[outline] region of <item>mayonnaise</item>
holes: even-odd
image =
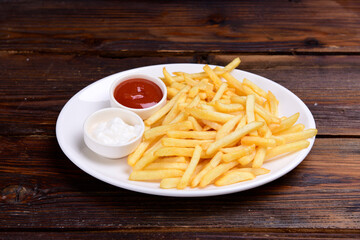
[[[125,144],[136,138],[140,134],[141,130],[141,126],[139,125],[132,126],[125,123],[121,118],[116,117],[106,122],[101,122],[96,125],[93,130],[92,134],[95,139],[101,143],[108,145],[112,145]]]

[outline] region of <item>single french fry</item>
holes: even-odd
[[[165,117],[162,122],[162,125],[164,125],[168,124],[178,115],[180,111],[179,106],[180,103],[184,103],[186,99],[186,94],[184,93],[182,93],[179,98],[175,101],[173,108],[169,111]]]
[[[255,145],[250,145],[252,146],[242,146],[244,147],[236,151],[224,154],[222,157],[222,160],[225,162],[229,162],[234,161],[238,159],[239,159],[244,156],[249,155],[255,150]]]
[[[238,115],[228,121],[217,131],[216,140],[218,140],[226,136],[227,134],[231,132],[238,123],[242,117],[241,115]]]
[[[282,145],[267,150],[265,160],[267,160],[282,154],[287,153],[294,152],[307,148],[310,144],[310,142],[306,140],[302,140],[300,141],[299,141]]]
[[[167,97],[168,99],[172,99],[178,92],[179,90],[176,89],[171,87],[167,87]]]
[[[240,82],[228,72],[224,72],[222,75],[223,78],[225,78],[229,86],[236,89],[236,91],[242,95],[245,95],[243,88],[242,83]]]
[[[262,175],[266,174],[270,172],[271,171],[265,168],[240,168],[235,170],[237,171],[250,172],[254,174],[256,176]]]
[[[231,133],[223,138],[216,141],[210,145],[206,152],[208,154],[206,155],[211,155],[221,148],[238,141],[244,136],[250,132],[256,130],[264,124],[263,122],[252,122],[237,130]]]
[[[128,157],[127,161],[130,166],[134,166],[136,163],[141,157],[149,146],[151,142],[152,141],[142,141],[135,150],[135,151],[131,153]]]
[[[271,113],[270,106],[268,101],[264,102],[263,106],[266,111],[270,113]]]
[[[215,96],[213,97],[211,102],[216,102],[214,101],[219,100],[227,89],[228,85],[228,84],[224,82],[222,83],[221,84],[219,88],[215,94]]]
[[[242,104],[236,104],[226,103],[228,104],[223,103],[219,100],[214,102],[214,107],[217,111],[225,113],[228,113],[240,111],[244,110],[244,108]]]
[[[178,98],[182,95],[182,93],[186,92],[191,88],[188,86],[186,86],[182,89],[169,101],[160,109],[155,113],[143,122],[149,126],[153,124],[167,114],[172,108],[176,102]]]
[[[146,151],[141,158],[137,161],[133,167],[134,170],[140,170],[144,168],[144,167],[157,159],[157,155],[156,157],[154,154],[157,150],[161,148],[161,140],[158,140],[156,143],[147,150]]]
[[[275,140],[276,144],[276,146],[282,145],[286,143],[284,138],[283,138],[280,136],[276,136],[272,135],[274,136],[269,137]]]
[[[150,139],[163,135],[165,135],[167,131],[172,130],[188,130],[193,128],[193,124],[189,121],[185,121],[183,122],[179,122],[177,123],[164,125],[152,128],[144,132],[144,139],[146,140]]]
[[[297,124],[296,124],[289,128],[285,130],[277,132],[278,133],[274,133],[274,135],[279,136],[286,134],[298,132],[303,131],[305,129],[305,125],[300,123],[299,123]]]
[[[193,155],[187,168],[182,176],[182,177],[180,181],[177,186],[177,189],[183,189],[187,187],[189,183],[191,177],[196,167],[199,162],[202,150],[203,149],[199,146],[196,146],[194,150]]]
[[[267,148],[265,147],[259,147],[256,149],[256,153],[253,161],[252,167],[255,168],[260,168],[262,166],[265,159]]]
[[[176,163],[158,162],[155,162],[151,163],[144,168],[144,170],[149,170],[166,169],[175,169],[186,170],[188,166],[188,163]]]
[[[154,161],[154,162],[159,163],[164,163],[162,162],[167,163],[187,163],[187,161],[185,157],[161,157],[163,158],[159,158]]]
[[[175,147],[162,147],[155,151],[154,156],[159,157],[174,157],[172,156],[192,157],[194,150],[194,148]],[[201,158],[205,158],[204,159],[213,157],[213,155],[207,155],[203,150],[201,153]]]
[[[175,81],[171,83],[171,87],[176,89],[179,90],[181,90],[184,86],[185,88],[185,84],[178,82]]]
[[[198,85],[200,89],[200,90],[204,91],[208,94],[212,95],[214,86],[213,84],[209,83],[209,80],[205,78],[201,80]]]
[[[238,58],[233,59],[230,63],[225,66],[223,70],[228,71],[226,72],[230,72],[237,67],[238,67],[241,62],[240,58],[236,57]]]
[[[223,95],[221,99],[218,100],[214,103],[218,102],[219,103],[226,105],[231,104],[231,101],[229,96]],[[235,105],[236,107],[236,104],[232,104]],[[215,103],[214,105],[215,108]]]
[[[193,116],[198,119],[202,119],[212,121],[219,122],[223,123],[228,121],[229,120],[234,117],[233,115],[217,112],[213,111],[209,111],[201,109],[195,108],[185,108],[185,111],[189,114]]]
[[[194,148],[175,147],[160,147],[154,154],[154,155],[159,157],[176,156],[190,157],[193,155],[194,149]]]
[[[190,86],[194,86],[198,84],[198,81],[197,81],[193,79],[192,79],[190,75],[186,73],[183,73],[183,76],[186,83]]]
[[[216,89],[219,89],[220,85],[223,83],[216,73],[207,65],[206,64],[203,68],[205,72],[206,72],[209,77],[213,82],[216,87]]]
[[[178,184],[180,181],[181,177],[176,177],[172,178],[163,178],[160,183],[160,188],[165,189],[169,189],[176,188]]]
[[[250,123],[255,121],[255,95],[253,94],[249,95],[248,94],[246,101],[246,115],[247,123]],[[254,132],[250,132],[250,136],[258,136],[257,131],[252,131]]]
[[[193,98],[193,99],[188,106],[190,108],[196,107],[200,102],[200,97],[199,96],[195,96],[195,98]]]
[[[238,161],[241,166],[245,166],[247,165],[252,161],[253,161],[256,154],[256,151],[253,151],[251,154],[241,157]]]
[[[265,124],[257,130],[258,134],[260,137],[264,137],[270,130],[267,125],[268,124]],[[259,114],[255,113],[255,121],[260,121],[266,123],[266,122]]]
[[[242,106],[246,106],[247,97],[246,96],[242,96],[234,95],[236,96],[231,96],[230,98],[233,103],[238,103],[244,105]]]
[[[169,123],[172,124],[185,121],[188,120],[188,114],[184,112],[181,112]]]
[[[259,104],[255,104],[255,112],[258,114],[265,120],[268,125],[272,123],[280,123],[280,119],[274,116],[273,116],[261,106]]]
[[[220,152],[218,152],[200,172],[195,176],[191,182],[191,187],[197,187],[200,182],[203,176],[209,171],[217,166],[220,162],[222,157],[222,153]]]
[[[245,78],[243,80],[243,84],[251,88],[255,93],[264,98],[267,98],[267,93],[262,89],[254,83],[249,80]]]
[[[254,179],[256,177],[253,173],[249,172],[239,171],[234,170],[232,171],[227,173],[223,176],[220,179],[216,180],[214,184],[217,186],[223,186],[232,184],[244,181],[246,181]]]
[[[299,132],[292,133],[286,134],[281,135],[281,138],[284,139],[285,143],[289,143],[298,141],[303,140],[314,137],[317,133],[318,132],[317,129],[309,129]]]
[[[243,92],[248,96],[249,95],[254,95],[255,97],[255,102],[260,105],[263,105],[264,101],[262,97],[260,96],[254,91],[249,87],[248,86],[243,84],[242,87]]]
[[[208,111],[217,112],[217,110],[211,105],[202,103],[200,104],[199,105],[200,109]]]
[[[200,140],[186,139],[168,138],[164,138],[161,140],[163,146],[172,147],[195,147],[196,145],[200,145],[204,143],[210,143],[214,141],[215,140]]]
[[[184,171],[176,169],[163,169],[159,170],[143,170],[133,171],[130,175],[129,180],[138,181],[157,180],[163,179],[164,178],[179,177],[183,175],[184,173]]]
[[[224,153],[229,153],[240,150],[244,148],[244,146],[240,145],[238,146],[233,147],[221,148],[220,151]]]
[[[215,122],[203,119],[201,121],[206,125],[215,130],[219,130],[221,127],[221,125]]]
[[[236,131],[240,129],[246,125],[246,118],[247,117],[243,116],[236,127],[235,130]]]
[[[199,173],[204,167],[205,165],[205,163],[209,162],[207,161],[202,161],[198,163],[191,177],[189,182],[189,186],[193,188],[191,184],[191,183],[193,180]]]
[[[194,117],[190,116],[188,116],[188,120],[193,124],[193,129],[196,131],[202,131],[202,127]]]
[[[265,160],[266,154],[268,147],[271,147],[276,145],[276,141],[274,139],[270,139],[270,138],[272,135],[270,129],[266,128],[266,131],[264,135],[264,138],[262,139],[258,139],[258,142],[259,146],[257,147],[255,157],[254,156],[252,167],[255,168],[260,168]],[[248,138],[248,142],[251,142],[251,139],[249,140]],[[259,140],[263,143],[259,144]],[[271,144],[271,140],[273,141]],[[254,138],[252,139],[253,141],[254,139]],[[255,141],[256,143],[256,138]]]
[[[268,91],[267,98],[269,102],[270,111],[274,116],[278,116],[279,115],[278,110],[278,105],[279,103],[274,94],[270,91]]]
[[[221,164],[210,170],[205,174],[201,180],[199,185],[201,188],[205,187],[210,184],[217,178],[229,170],[234,167],[239,163],[235,161],[227,163],[225,163]]]
[[[190,89],[188,94],[190,98],[193,98],[199,94],[200,89],[198,85],[193,86],[191,89]]]
[[[251,94],[252,95],[248,95],[246,101],[246,111],[247,123],[251,123],[251,122],[255,121],[255,112],[254,114],[255,106],[255,95]]]
[[[255,144],[256,146],[271,147],[275,147],[276,145],[276,140],[272,138],[268,138],[252,136],[246,136],[241,139],[241,144],[246,145],[251,145]]]
[[[300,115],[301,114],[297,113],[283,120],[281,120],[280,126],[272,128],[270,126],[272,133],[277,133],[284,130],[288,129],[295,124],[298,119]]]
[[[166,85],[169,86],[174,82],[176,81],[173,79],[173,78],[168,72],[164,66],[163,71],[164,78],[163,80]]]
[[[168,137],[177,138],[184,138],[201,139],[211,139],[209,140],[215,139],[217,132],[215,131],[168,131],[167,134]]]

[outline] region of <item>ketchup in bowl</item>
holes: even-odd
[[[133,78],[122,82],[115,88],[114,93],[114,97],[116,101],[122,105],[130,108],[141,109],[148,108],[153,106],[157,104],[162,99],[163,95],[162,91],[159,86],[155,83],[149,80],[141,78]]]

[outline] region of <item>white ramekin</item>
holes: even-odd
[[[132,74],[120,78],[114,81],[110,88],[110,104],[112,107],[116,107],[128,110],[138,114],[144,121],[166,104],[167,94],[167,90],[166,86],[162,80],[148,75],[142,74]],[[140,78],[148,80],[153,82],[159,86],[163,94],[163,96],[160,101],[156,104],[148,108],[141,109],[131,108],[125,106],[116,101],[114,94],[115,89],[120,83],[130,79],[134,79],[136,78]]]
[[[136,147],[140,144],[145,128],[143,120],[136,114],[128,110],[123,109],[119,108],[105,108],[91,114],[86,120],[83,127],[84,131],[84,140],[86,145],[93,151],[98,154],[108,158],[120,158],[124,157],[128,155],[135,150]],[[140,134],[136,138],[125,144],[118,144],[110,145],[102,143],[93,137],[91,133],[95,125],[101,122],[108,121],[116,117],[118,117],[126,123],[133,126],[136,125],[140,125],[141,129]]]

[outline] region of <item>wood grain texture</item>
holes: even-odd
[[[0,128],[0,134],[7,135],[38,134],[54,135],[56,119],[64,104],[78,91],[97,80],[114,73],[138,67],[164,63],[209,63],[223,66],[238,56],[243,60],[238,69],[252,72],[268,78],[286,87],[304,101],[314,115],[320,135],[331,135],[360,136],[360,114],[360,96],[359,92],[360,86],[360,56],[286,56],[250,55],[208,55],[153,57],[108,58],[96,56],[56,55],[27,54],[16,55],[4,53],[0,57],[0,86],[2,90],[0,94],[0,124],[4,127]]]
[[[360,52],[359,42],[360,38],[360,5],[355,1],[328,1],[324,0],[320,1],[303,0],[299,1],[284,1],[278,0],[269,2],[259,1],[185,1],[173,2],[136,0],[138,1],[107,1],[100,4],[96,1],[2,1],[0,11],[0,50],[22,52],[69,52],[119,55],[128,54],[138,54],[172,52],[193,54],[195,52],[268,52],[272,53],[295,52]]]
[[[218,232],[213,230],[203,232],[196,229],[189,229],[186,231],[182,231],[178,229],[169,228],[162,230],[153,230],[119,231],[95,231],[73,232],[62,232],[64,233],[54,232],[4,232],[0,233],[0,237],[3,236],[16,240],[25,238],[29,240],[42,238],[61,239],[84,239],[84,237],[94,239],[140,239],[144,240],[151,239],[202,239],[206,240],[225,239],[242,239],[275,240],[282,239],[286,240],[299,239],[357,239],[360,237],[360,233],[352,232],[354,233],[338,232],[339,233],[331,232],[324,232],[320,233],[316,232],[311,232],[312,230],[301,232],[288,232],[279,230],[279,232],[268,232],[266,229],[264,232],[242,231],[237,231],[226,229],[222,232]]]
[[[98,1],[94,0],[80,1],[0,1],[0,239],[219,239],[360,239],[360,103],[360,4],[356,1],[341,0],[237,1],[224,0],[176,1]],[[224,66],[236,56],[242,59],[239,69],[261,75],[283,85],[302,99],[314,115],[319,133],[312,150],[303,162],[288,174],[268,184],[246,191],[227,195],[199,198],[178,198],[147,195],[115,187],[94,178],[76,167],[63,153],[56,140],[55,126],[58,115],[65,103],[77,92],[97,80],[117,72],[144,66],[167,63],[205,63]]]
[[[356,138],[319,138],[307,158],[294,170],[276,181],[254,189],[228,195],[200,198],[186,198],[160,197],[133,192],[111,186],[88,175],[79,169],[65,157],[58,146],[54,137],[30,136],[26,137],[1,137],[0,171],[1,175],[0,190],[0,222],[2,230],[39,229],[128,229],[174,228],[178,229],[199,228],[206,230],[227,228],[236,231],[263,231],[263,229],[281,229],[295,232],[310,229],[329,231],[333,229],[352,230],[359,230],[360,220],[359,200],[360,196],[360,167],[356,160],[360,158],[360,139]]]

